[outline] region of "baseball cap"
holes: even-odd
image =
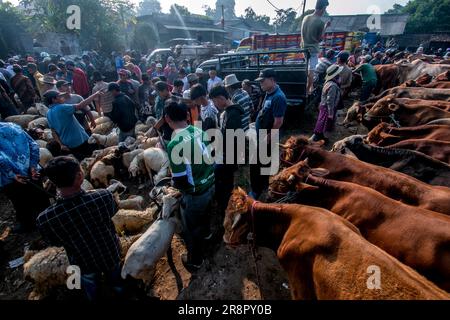
[[[258,78],[254,81],[258,81],[259,82],[265,79],[270,78],[276,78],[276,71],[273,69],[267,68],[269,69],[264,69],[260,74]]]
[[[200,68],[197,68],[195,73],[198,74],[203,74],[204,72],[204,70]]]
[[[156,66],[156,68],[163,68],[162,64],[158,63]]]
[[[198,81],[199,79],[197,75],[195,74],[189,74],[187,77],[187,79],[189,83],[191,82]]]
[[[64,80],[59,80],[61,81],[57,81],[56,84],[56,88],[58,88],[58,89],[62,87],[62,86],[69,85],[70,83]]]
[[[50,90],[44,93],[44,98],[48,99],[52,99],[57,97],[60,96],[65,95],[65,93],[62,93],[58,91],[54,90]]]

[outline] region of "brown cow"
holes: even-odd
[[[444,141],[425,139],[408,139],[389,146],[387,148],[412,150],[420,152],[440,161],[450,164],[450,142]]]
[[[335,143],[332,151],[345,155],[350,156],[365,162],[391,169],[408,175],[419,180],[432,185],[450,187],[450,165],[432,158],[416,151],[378,147],[364,143],[365,136],[352,136]]]
[[[437,81],[450,81],[450,71],[447,71],[443,73],[438,75],[434,80]]]
[[[381,99],[387,96],[392,96],[396,98],[422,99],[429,100],[435,100],[450,101],[450,89],[434,89],[418,87],[404,88],[400,86],[385,91],[379,95],[375,97],[368,99],[368,103],[376,103]]]
[[[230,200],[224,223],[225,231],[224,242],[233,246],[248,243],[249,234],[252,233],[256,244],[270,248],[275,251],[282,266],[287,273],[293,300],[340,300],[349,299],[378,300],[449,299],[450,295],[440,289],[417,273],[363,238],[356,227],[344,219],[333,213],[324,209],[299,205],[274,205],[258,203],[248,197],[244,191],[237,189]],[[372,268],[381,271],[381,290],[370,290],[367,284]]]
[[[386,123],[381,123],[375,127],[372,131],[370,131],[366,139],[368,143],[380,146],[389,146],[404,140],[413,139],[428,139],[435,140],[450,141],[450,126],[442,125],[425,125],[413,127],[408,127],[398,128]]]
[[[387,96],[376,103],[364,116],[364,124],[370,129],[379,123],[391,119],[393,116],[397,122],[402,126],[411,127],[426,124],[434,120],[446,118],[450,118],[450,102],[437,100],[436,101],[430,100],[407,99],[399,98],[395,98],[391,96]],[[429,91],[434,89],[425,89]]]
[[[398,87],[408,88],[406,87],[419,87],[435,89],[450,89],[450,82],[448,81],[443,81],[433,82],[425,85],[421,85],[414,80],[409,80]]]
[[[374,91],[375,94],[379,94],[381,92],[399,85],[399,81],[400,67],[395,64],[389,64],[385,65],[376,65],[375,70],[377,75],[378,81],[377,87]]]
[[[285,181],[278,180],[273,182],[269,192],[274,188],[278,193],[282,190],[297,192],[296,202],[301,204],[319,207],[329,210],[339,215],[356,226],[367,240],[419,272],[442,288],[450,290],[450,217],[442,214],[403,204],[389,198],[370,188],[351,183],[324,179],[314,176],[314,169],[310,169],[306,163],[302,170]],[[273,198],[278,200],[279,196],[271,194]],[[405,237],[405,235],[415,235],[412,237]]]
[[[395,200],[411,205],[417,206],[425,209],[450,215],[450,189],[445,187],[431,186],[418,180],[406,175],[392,170],[367,163],[339,154],[326,151],[320,148],[321,143],[310,143],[306,137],[292,137],[287,141],[286,145],[282,146],[285,150],[282,155],[282,160],[297,164],[283,171],[272,180],[285,180],[291,176],[296,174],[304,165],[301,161],[308,158],[311,166],[315,168],[325,168],[328,172],[327,178],[337,180],[351,182],[364,186],[370,187]]]

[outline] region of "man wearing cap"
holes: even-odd
[[[87,77],[85,73],[81,68],[75,67],[75,63],[72,61],[66,61],[66,69],[72,73],[72,83],[74,92],[86,99],[89,95],[90,89],[89,83]]]
[[[253,108],[253,104],[251,98],[247,92],[242,89],[242,84],[237,78],[235,74],[231,74],[226,77],[224,81],[224,85],[230,96],[232,103],[240,106],[245,111],[242,115],[242,128],[245,132],[249,130],[250,123],[250,119]]]
[[[317,123],[314,130],[314,134],[311,138],[312,142],[313,141],[327,140],[323,133],[332,131],[335,122],[337,109],[340,102],[341,97],[340,80],[339,76],[344,68],[337,65],[333,65],[328,68],[327,73],[325,80],[326,81],[322,91],[321,101],[319,109],[319,114],[318,118]]]
[[[56,83],[57,92],[58,91],[65,94],[65,99],[64,103],[66,104],[75,105],[80,104],[84,99],[80,96],[71,92],[70,82],[65,81],[61,80]],[[91,126],[96,127],[95,119],[89,107],[87,107],[84,109],[76,110],[74,115],[80,124],[86,131],[87,135],[91,135],[90,128],[87,119],[89,119]]]
[[[208,81],[205,76],[204,70],[200,68],[197,68],[195,73],[199,79],[199,83],[205,88],[207,88],[208,82]]]
[[[45,92],[44,97],[45,103],[49,108],[47,115],[47,119],[49,124],[49,128],[52,129],[53,138],[59,143],[61,147],[67,149],[80,161],[87,157],[90,157],[96,146],[88,144],[89,137],[85,130],[80,124],[75,117],[75,112],[78,110],[83,110],[98,97],[101,93],[99,92],[89,97],[78,104],[73,105],[65,103],[66,99],[66,93],[61,92],[54,90]],[[95,121],[93,124],[93,128],[95,128]]]
[[[138,120],[137,119],[136,115],[139,111],[138,104],[136,103],[121,91],[120,86],[116,83],[110,83],[107,90],[111,93],[114,98],[112,105],[113,105],[112,111],[110,115],[111,120],[115,123],[120,130],[119,137],[119,142],[123,142],[129,137],[135,137],[135,127]]]
[[[43,76],[42,81],[43,89],[44,93],[50,90],[56,90],[56,85],[57,81],[52,77],[46,74],[46,75]]]
[[[189,74],[187,77],[188,82],[189,86],[189,89],[184,91],[189,91],[190,93],[190,89],[195,85],[199,83],[199,79],[197,75],[195,74]]]
[[[94,86],[92,92],[95,93],[100,92],[104,93],[95,100],[96,110],[100,116],[105,116],[109,117],[112,110],[112,103],[114,99],[112,95],[108,90],[108,83],[103,80],[105,79],[99,71],[94,71],[93,76]]]
[[[215,86],[219,86],[223,85],[223,82],[221,78],[217,76],[217,72],[215,68],[213,66],[209,72],[209,76],[210,78],[207,83],[207,89],[209,93],[213,87],[214,88]]]
[[[37,93],[38,93],[40,97],[44,97],[43,96],[46,91],[44,91],[43,81],[43,77],[44,77],[37,69],[37,65],[34,63],[28,63],[27,67],[29,75]]]
[[[163,67],[161,63],[158,63],[156,66],[156,70],[153,72],[152,77],[153,78],[162,77],[160,76],[165,76],[163,69]]]
[[[363,103],[369,99],[373,91],[377,85],[378,80],[376,72],[374,66],[369,63],[372,59],[371,55],[367,55],[367,56],[363,58],[362,63],[352,72],[356,73],[360,72],[362,79],[362,86],[360,100]]]
[[[347,63],[350,55],[349,52],[345,51],[341,51],[338,55],[337,61],[337,65],[344,68],[340,74],[340,83],[342,98],[347,97],[350,91],[351,86],[353,79],[353,75],[352,70],[348,65]]]
[[[333,63],[333,61],[335,57],[335,51],[333,50],[328,50],[325,55],[324,57],[320,58],[318,65],[316,67],[315,74],[316,72],[315,86],[318,87],[322,87],[325,81],[327,70]]]
[[[31,80],[27,77],[23,75],[23,71],[21,66],[14,64],[13,69],[15,76],[11,78],[11,87],[18,96],[23,106],[23,112],[25,112],[34,104],[36,96],[34,87],[33,86]]]
[[[308,94],[311,94],[313,89],[314,75],[315,68],[318,63],[319,44],[322,40],[323,35],[326,29],[330,26],[330,22],[324,23],[321,18],[322,18],[326,11],[326,9],[329,4],[327,0],[318,0],[316,4],[315,10],[313,14],[306,16],[303,20],[301,28],[302,38],[302,43],[301,45],[303,49],[308,49],[311,55],[309,63],[308,85],[307,90]]]
[[[273,130],[279,130],[282,126],[284,122],[284,118],[287,107],[287,100],[285,95],[276,82],[276,72],[272,69],[264,69],[255,81],[261,82],[260,83],[262,90],[266,93],[262,108],[258,115],[256,122],[256,128],[258,140],[258,150],[261,143],[267,144],[267,148],[264,150],[271,150],[271,145],[274,143],[278,143],[278,141],[272,141]],[[255,199],[259,198],[263,192],[267,189],[269,181],[269,176],[265,175],[261,175],[261,170],[264,166],[262,165],[258,155],[257,164],[250,165],[250,175],[252,191],[250,195]],[[261,140],[260,133],[261,130],[268,130],[267,134],[263,140]]]

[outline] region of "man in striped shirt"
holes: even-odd
[[[230,94],[232,103],[240,105],[244,110],[242,121],[242,127],[245,132],[249,130],[250,122],[251,115],[253,110],[253,104],[252,100],[250,96],[247,92],[243,90],[241,82],[237,79],[236,75],[232,74],[225,78],[225,87]]]

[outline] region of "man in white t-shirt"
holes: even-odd
[[[207,87],[208,93],[212,90],[211,89],[217,86],[221,86],[223,83],[222,79],[221,78],[217,76],[217,72],[214,68],[209,71],[210,80],[209,78],[208,83],[208,89]]]

